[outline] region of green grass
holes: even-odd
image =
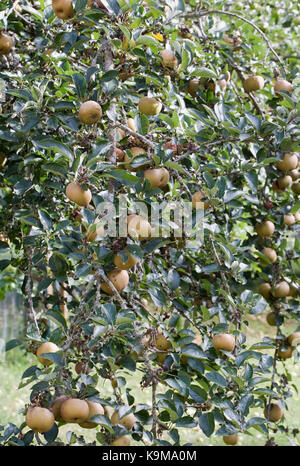
[[[6,361],[0,363],[0,378],[1,382],[0,389],[0,425],[5,425],[8,421],[20,425],[24,420],[24,416],[20,412],[29,401],[30,387],[25,387],[19,390],[18,387],[22,374],[27,367],[36,363],[35,357],[31,354],[25,355],[17,348],[8,352]],[[275,329],[265,324],[265,316],[248,316],[250,320],[250,324],[247,333],[247,340],[249,344],[260,341],[266,335],[274,335]],[[182,444],[189,442],[195,445],[223,445],[222,437],[214,436],[211,438],[207,438],[198,427],[193,429],[180,429],[181,433]],[[125,375],[132,389],[132,393],[135,397],[137,403],[144,403],[151,405],[151,388],[141,389],[140,386],[141,374],[138,372],[131,376]],[[288,401],[288,410],[285,414],[288,425],[300,430],[300,408],[299,397],[296,392]],[[240,434],[239,445],[262,446],[266,443],[266,437],[252,428],[252,435]],[[91,441],[95,440],[97,430],[85,430],[75,425],[65,425],[60,428],[60,438],[64,441],[66,432],[71,430],[78,434],[84,434],[87,441]],[[300,375],[298,367],[290,359],[286,363],[293,377],[293,382],[300,390]],[[112,391],[109,380],[99,382],[98,388],[103,397],[107,397]],[[275,441],[280,445],[291,445],[287,435],[280,433],[275,433]],[[285,325],[284,333],[287,334],[294,330],[296,326],[293,322],[289,322]],[[252,416],[262,417],[261,409],[251,411]],[[282,365],[279,361],[278,365],[279,371]],[[167,433],[164,438],[168,440]],[[297,440],[291,439],[297,443]]]

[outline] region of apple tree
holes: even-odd
[[[299,19],[296,1],[262,2],[174,0],[93,0],[9,0],[0,2],[1,113],[0,118],[1,274],[19,285],[24,297],[26,320],[25,337],[7,343],[7,351],[18,345],[36,356],[36,362],[24,372],[20,386],[30,385],[32,391],[24,410],[24,424],[2,426],[0,441],[3,445],[56,444],[84,444],[87,429],[95,429],[94,445],[181,445],[181,429],[199,428],[207,437],[222,436],[226,444],[238,443],[238,434],[264,434],[267,445],[275,445],[274,432],[283,432],[297,444],[297,434],[285,419],[289,399],[296,389],[285,359],[298,361],[299,325],[300,222],[299,139],[299,57],[295,52],[299,46]],[[191,245],[175,214],[166,215],[175,205],[177,214],[189,205],[193,226],[200,212],[202,237]],[[267,323],[277,331],[250,344],[247,338],[248,323],[267,310]],[[282,326],[287,319],[294,321],[294,333],[285,334]],[[149,212],[165,212],[153,224]],[[69,431],[65,439],[59,432],[67,423]],[[107,234],[107,225],[115,225],[114,234]],[[120,207],[121,200],[129,212],[124,216]],[[125,225],[126,235],[118,234]]]

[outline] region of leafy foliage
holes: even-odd
[[[277,179],[286,174],[276,165],[286,152],[299,153],[299,59],[294,52],[299,44],[299,19],[296,2],[279,1],[276,8],[268,1],[263,4],[229,1],[224,12],[224,2],[177,1],[106,0],[102,3],[73,0],[74,16],[64,22],[55,16],[50,1],[0,1],[0,29],[14,39],[14,50],[1,57],[0,90],[2,111],[0,115],[0,201],[0,265],[2,290],[15,280],[21,287],[27,310],[26,338],[7,343],[7,351],[19,344],[34,354],[42,342],[51,341],[59,347],[59,352],[44,355],[52,365],[28,367],[20,385],[33,384],[30,403],[49,408],[59,394],[90,400],[115,409],[121,406],[119,417],[133,411],[137,421],[130,431],[122,424],[113,425],[107,412],[95,416],[98,444],[108,444],[128,432],[138,444],[180,445],[180,427],[199,427],[206,436],[258,431],[270,438],[274,429],[289,429],[282,418],[276,426],[265,419],[264,410],[272,400],[286,410],[294,389],[291,376],[278,355],[290,346],[280,328],[285,319],[295,319],[295,331],[299,322],[299,295],[300,253],[299,224],[285,225],[283,216],[299,212],[300,204],[296,188],[278,189]],[[196,191],[202,191],[208,205],[204,219],[204,243],[189,249],[184,239],[176,236],[142,239],[95,236],[101,203],[114,198],[118,219],[117,196],[122,194],[133,211],[136,201],[159,208],[167,202],[178,202],[182,209]],[[249,315],[262,314],[267,308],[276,314],[277,338],[266,337],[249,348],[245,335]],[[106,294],[102,287],[114,265],[114,255],[125,250],[124,262],[131,255],[139,261],[129,272],[129,284],[119,293]],[[28,445],[37,441],[32,430],[10,424],[1,431],[0,444]],[[83,125],[77,115],[81,104],[92,99],[101,105],[103,117],[92,126]],[[131,391],[130,374],[137,371],[141,374],[141,389],[153,390],[153,406],[137,405]],[[74,181],[93,194],[90,206],[79,207],[66,196],[66,186]],[[146,165],[152,168],[165,166],[171,175],[168,185],[158,189],[142,176]],[[262,297],[257,290],[262,281],[274,286],[285,280],[294,291],[286,297]],[[163,105],[161,112],[151,117],[140,113],[137,106],[142,96],[156,97]],[[212,336],[228,332],[236,338],[234,351],[215,349]],[[242,87],[245,75],[262,75],[266,85],[256,93],[246,93]],[[133,146],[146,150],[129,165],[115,158],[116,145],[131,158]],[[272,221],[276,230],[270,238],[257,234],[256,224]],[[43,444],[60,444],[58,423],[44,435]],[[274,82],[280,77],[293,83],[293,92],[274,92]],[[98,390],[100,378],[111,379],[114,389],[113,398]],[[167,47],[175,52],[176,66],[167,66],[159,53]],[[276,249],[276,262],[265,261],[262,248]],[[68,444],[84,444],[84,439],[69,431]],[[261,417],[252,417],[251,409],[261,407]],[[162,349],[157,340],[162,334],[168,344]],[[137,131],[131,130],[127,118],[133,118]],[[197,79],[196,89],[190,89],[191,79]],[[298,361],[297,349],[293,347],[293,358]]]

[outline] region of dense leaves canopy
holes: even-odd
[[[180,427],[200,427],[206,436],[260,431],[269,439],[275,425],[267,421],[263,410],[272,401],[286,410],[294,389],[281,352],[293,348],[293,357],[298,360],[297,349],[287,341],[280,328],[285,319],[295,319],[295,332],[299,321],[299,285],[300,265],[298,160],[293,171],[279,169],[277,163],[288,153],[299,154],[299,19],[296,1],[254,2],[123,0],[73,0],[74,16],[64,21],[55,16],[50,1],[0,1],[0,45],[4,33],[13,39],[14,48],[1,56],[0,174],[1,288],[20,287],[24,295],[27,319],[26,334],[22,340],[9,342],[7,350],[19,344],[34,354],[42,342],[51,341],[61,349],[46,356],[53,364],[43,367],[39,362],[25,371],[21,385],[32,384],[31,403],[48,408],[61,393],[120,409],[119,417],[133,411],[137,421],[129,434],[139,444],[180,445]],[[193,248],[174,234],[143,239],[100,236],[96,226],[103,201],[114,200],[118,218],[118,201],[121,194],[133,214],[135,202],[142,202],[146,208],[166,208],[171,201],[183,208],[199,190],[204,200],[203,241]],[[268,306],[274,313],[278,336],[249,345],[245,336],[249,317],[263,313]],[[116,253],[124,251],[123,262],[131,255],[137,264],[128,271],[129,283],[119,294],[108,279]],[[126,426],[113,426],[107,412],[97,415],[97,444],[111,443],[113,438],[128,434]],[[101,105],[102,117],[90,126],[77,117],[81,104],[91,100]],[[91,203],[80,207],[66,196],[66,186],[73,181],[92,193]],[[152,406],[137,404],[132,393],[131,375],[138,371],[142,390],[152,390]],[[170,177],[167,186],[154,188],[144,176],[145,168],[166,167]],[[2,438],[3,443],[30,444],[34,434],[23,424],[21,438],[17,426],[11,427]],[[215,349],[212,336],[228,332],[236,338],[234,351]],[[140,98],[153,97],[163,104],[161,111],[154,115],[141,114]],[[263,89],[246,93],[242,82],[253,74],[263,77]],[[98,388],[99,378],[112,380],[115,393],[111,396]],[[274,91],[274,84],[280,77],[292,83],[293,91]],[[131,159],[133,146],[145,149],[129,166],[115,149]],[[276,231],[270,236],[261,233],[256,225],[272,221]],[[289,286],[288,296],[276,297],[275,286],[284,280]],[[44,437],[50,445],[60,436],[56,425]],[[264,297],[257,290],[262,282],[269,283],[272,292]],[[276,261],[265,259],[263,248],[276,250]],[[176,54],[167,64],[161,52],[167,48]],[[292,213],[295,223],[286,225],[285,216]],[[261,417],[253,417],[252,408],[261,409]],[[278,429],[287,429],[282,416]],[[68,442],[77,442],[74,433]]]

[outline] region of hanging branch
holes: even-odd
[[[256,24],[249,20],[243,17],[238,14],[225,11],[221,10],[199,10],[192,13],[188,13],[183,15],[183,17],[187,18],[200,17],[206,16],[212,14],[216,14],[225,15],[237,18],[245,22],[253,27],[263,38],[267,45],[269,49],[273,54],[276,58],[276,63],[277,61],[286,75],[286,71],[284,65],[282,61],[274,49],[270,41],[264,33]]]
[[[116,165],[116,131],[114,123],[111,121],[108,126],[108,138],[111,143],[111,147],[109,151],[107,159],[110,164]],[[104,61],[104,68],[105,72],[107,72],[114,69],[113,60],[113,56],[110,41],[106,41],[103,45]],[[113,201],[114,194],[115,188],[115,182],[112,177],[108,182],[108,191],[110,196],[110,200]],[[115,117],[116,115],[116,104],[112,101],[109,108],[109,113]]]
[[[231,296],[230,287],[226,276],[224,272],[220,271],[221,278],[223,283],[223,285],[227,293],[230,298],[229,302],[230,306],[233,310],[234,316],[238,317],[239,313],[239,312],[235,305],[234,301]],[[218,255],[212,236],[210,238],[213,254],[219,266],[222,267],[222,263]],[[230,323],[228,326],[228,331],[229,329]]]
[[[27,274],[26,291],[28,299],[29,308],[31,320],[32,320],[35,328],[38,334],[41,335],[40,331],[38,326],[37,319],[33,304],[32,295],[32,275],[31,277],[32,269],[32,250],[28,248],[25,253],[27,257],[28,268],[27,269]]]
[[[115,127],[119,127],[120,128],[131,135],[139,139],[146,145],[152,148],[155,146],[153,142],[152,142],[144,136],[132,130],[126,126],[120,123],[116,122],[114,124]]]

